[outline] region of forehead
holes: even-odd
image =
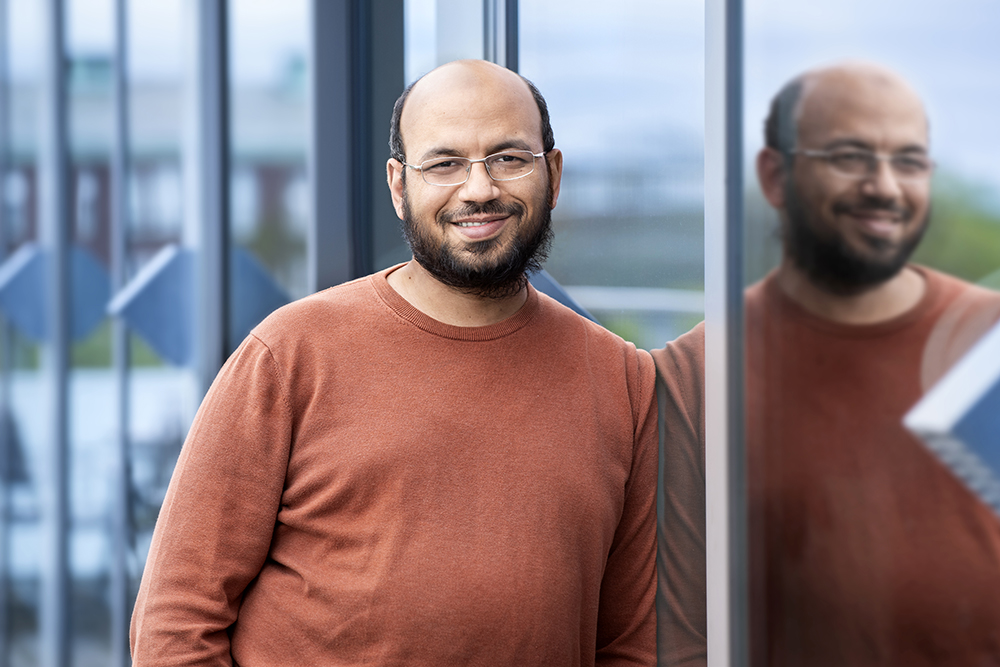
[[[893,151],[911,147],[928,148],[928,126],[923,104],[917,95],[903,82],[885,73],[848,71],[830,73],[805,82],[798,117],[799,145],[810,147],[822,147],[837,141],[853,141],[867,144],[878,150]]]
[[[418,159],[431,152],[447,150],[474,158],[494,148],[521,145],[536,152],[542,150],[541,120],[537,105],[527,85],[514,73],[487,63],[469,65],[455,64],[441,68],[429,74],[414,87],[406,101],[400,121],[400,128],[408,159]]]

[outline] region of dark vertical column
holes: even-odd
[[[311,0],[309,92],[310,139],[308,160],[310,213],[308,251],[310,289],[315,291],[356,278],[374,270],[374,243],[383,219],[388,218],[395,229],[395,217],[385,184],[385,161],[388,157],[387,137],[392,105],[403,87],[403,0]]]
[[[9,222],[6,218],[7,210],[5,192],[10,150],[9,137],[9,78],[8,73],[9,31],[8,0],[0,0],[0,266],[7,256],[9,242],[7,232]],[[10,400],[10,373],[12,366],[11,327],[0,317],[0,414],[0,471],[7,473],[10,469],[12,443],[10,439],[13,427]],[[9,650],[8,634],[9,574],[9,474],[3,474],[0,478],[0,665],[6,664]]]
[[[748,604],[746,459],[744,441],[743,206],[742,158],[743,0],[707,0],[706,7],[705,236],[706,334],[706,488],[709,663],[715,667],[743,667],[749,663]]]
[[[228,308],[229,156],[229,110],[227,0],[204,0],[192,3],[196,11],[197,87],[196,147],[199,172],[197,197],[198,221],[196,252],[196,369],[202,395],[206,392],[227,357]]]
[[[519,72],[519,19],[518,14],[519,0],[502,0],[504,4],[504,46],[505,62],[500,64],[515,72]]]
[[[126,324],[120,317],[112,319],[112,364],[115,381],[115,398],[117,423],[115,449],[115,465],[112,481],[114,488],[112,514],[112,555],[110,588],[111,602],[111,667],[126,667],[130,664],[128,634],[132,605],[128,567],[128,554],[132,547],[132,530],[130,492],[131,478],[129,428],[129,342]],[[112,294],[123,288],[127,280],[127,242],[129,225],[128,190],[130,168],[128,94],[128,47],[127,36],[128,0],[116,0],[115,9],[114,108],[114,132],[111,171],[111,281]]]
[[[40,195],[39,202],[40,240],[46,256],[46,282],[45,291],[47,340],[43,344],[44,377],[49,391],[47,404],[49,432],[44,451],[40,453],[41,475],[39,487],[42,504],[41,530],[42,536],[40,634],[41,664],[45,667],[63,667],[69,664],[69,594],[68,531],[69,527],[68,480],[68,376],[70,349],[70,241],[67,98],[66,94],[65,9],[63,0],[45,0],[44,49],[46,56],[42,87],[41,105],[42,141],[39,154]]]

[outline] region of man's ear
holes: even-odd
[[[553,149],[545,155],[545,162],[549,177],[550,203],[550,208],[555,208],[561,188],[561,177],[563,162],[563,157],[560,149]]]
[[[387,183],[391,194],[394,210],[401,221],[404,217],[403,208],[403,171],[405,167],[403,164],[394,158],[390,158],[387,162]]]
[[[784,197],[786,180],[788,176],[785,157],[782,153],[772,148],[766,147],[758,153],[756,161],[757,175],[762,193],[771,206],[779,210],[783,209],[785,205]]]

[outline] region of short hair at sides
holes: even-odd
[[[796,148],[798,132],[796,112],[802,93],[804,82],[801,76],[788,82],[775,96],[771,102],[769,113],[765,121],[764,130],[765,145],[786,155]]]
[[[395,103],[393,109],[390,125],[389,145],[391,157],[401,162],[405,162],[405,150],[400,129],[401,116],[405,102],[414,86],[421,79],[419,79],[406,87]],[[541,119],[541,130],[543,145],[543,152],[550,152],[554,147],[554,136],[545,99],[535,85],[525,77],[521,76],[522,81],[527,85],[536,103]]]

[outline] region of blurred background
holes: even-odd
[[[127,625],[154,524],[177,455],[201,397],[225,357],[266,313],[293,298],[409,259],[384,183],[389,114],[402,87],[437,65],[461,57],[485,57],[512,67],[536,83],[548,100],[557,144],[565,154],[564,188],[553,217],[557,238],[546,268],[572,298],[608,328],[643,348],[659,347],[702,319],[704,255],[704,3],[697,0],[483,0],[0,0],[0,665],[127,665]],[[745,108],[747,280],[755,280],[778,262],[774,219],[763,204],[750,169],[770,97],[790,77],[810,66],[848,57],[872,58],[900,70],[928,101],[937,174],[933,226],[918,259],[970,280],[1000,286],[1000,128],[997,124],[1000,8],[993,0],[958,0],[950,5],[904,0],[746,0]]]

